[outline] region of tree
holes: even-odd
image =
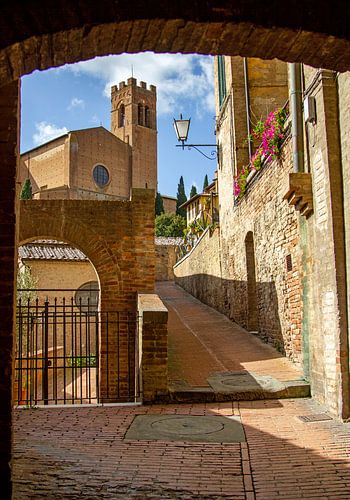
[[[190,193],[190,198],[191,198],[197,194],[197,190],[195,185],[192,185]]]
[[[37,298],[36,292],[32,290],[35,289],[37,285],[37,280],[32,274],[31,269],[27,264],[20,263],[17,272],[17,300],[21,299],[22,305],[26,304],[28,300],[31,301]]]
[[[203,188],[203,192],[206,188],[206,186],[207,188],[209,184],[208,181],[208,175],[206,174],[204,179]]]
[[[27,178],[24,183],[21,191],[20,198],[21,200],[25,200],[32,199],[32,189],[31,182],[29,178]]]
[[[185,218],[186,216],[186,211],[184,208],[180,208],[181,205],[187,201],[187,198],[185,192],[183,177],[181,176],[179,181],[177,193],[176,214],[177,214]]]
[[[155,202],[155,214],[156,216],[161,214],[164,213],[164,208],[163,199],[160,193],[158,192],[157,191]]]
[[[156,217],[155,222],[155,230],[156,236],[171,237],[183,237],[184,233],[184,230],[186,226],[186,221],[182,216],[174,214],[165,213]]]

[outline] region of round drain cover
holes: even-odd
[[[180,417],[174,416],[168,418],[155,421],[151,424],[152,429],[162,433],[171,434],[178,436],[201,435],[205,435],[218,432],[224,429],[224,423],[215,420],[215,417],[202,417],[198,416],[194,417]]]

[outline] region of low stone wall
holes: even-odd
[[[167,345],[168,335],[167,331],[168,311],[159,297],[155,294],[139,294],[138,299],[139,325],[139,380],[142,399],[145,403],[154,401],[167,395],[168,391],[168,354]]]

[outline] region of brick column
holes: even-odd
[[[138,311],[140,316],[139,323],[139,371],[141,391],[144,403],[151,402],[162,396],[166,396],[168,392],[168,359],[167,340],[168,336],[167,331],[168,311],[159,297],[155,294],[140,294],[138,297]]]
[[[0,87],[0,114],[1,118],[0,129],[0,284],[0,315],[1,319],[0,328],[0,461],[1,492],[2,498],[11,498],[11,474],[10,469],[12,434],[12,424],[11,420],[12,406],[12,392],[13,346],[14,302],[14,286],[16,275],[16,167],[18,149],[19,101],[19,81],[14,81],[13,83]]]

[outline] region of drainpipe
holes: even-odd
[[[304,172],[304,155],[303,132],[302,96],[302,80],[301,63],[289,63],[290,75],[290,109],[292,121],[292,137],[293,159],[293,173]]]
[[[246,112],[247,125],[248,145],[249,161],[251,160],[252,154],[252,146],[250,138],[251,131],[250,126],[250,100],[249,95],[248,76],[248,72],[247,59],[245,56],[243,59],[244,81],[245,94]]]

